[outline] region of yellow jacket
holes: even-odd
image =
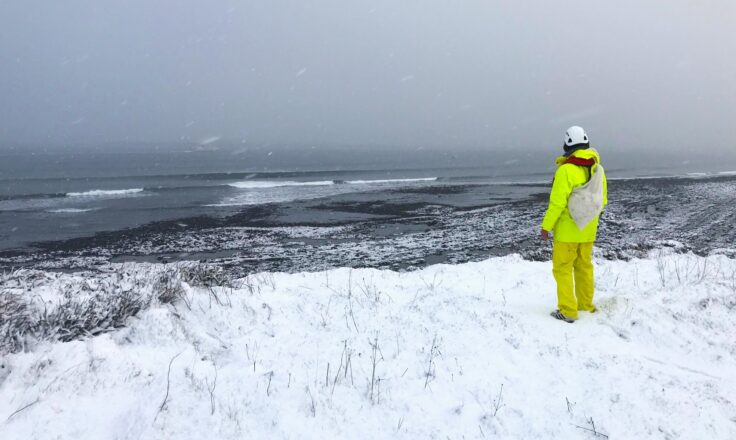
[[[551,191],[549,205],[542,223],[542,229],[549,231],[554,231],[554,240],[561,242],[584,243],[595,241],[599,219],[598,216],[584,228],[580,230],[570,215],[567,206],[568,199],[573,189],[583,185],[589,180],[589,172],[587,167],[577,165],[565,162],[571,157],[583,159],[593,159],[596,163],[590,170],[594,173],[600,160],[600,156],[595,149],[588,149],[575,151],[569,157],[561,156],[556,159],[557,169]],[[604,197],[604,207],[607,203],[607,182],[604,174],[603,179]]]

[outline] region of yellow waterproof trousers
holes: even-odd
[[[570,319],[577,319],[579,310],[592,312],[596,310],[593,304],[594,286],[594,271],[592,260],[593,243],[575,243],[554,241],[552,258],[553,264],[553,274],[557,284],[558,307],[561,313]]]

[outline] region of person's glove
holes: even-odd
[[[549,231],[547,231],[543,229],[541,229],[541,239],[546,241],[549,240],[550,236],[549,235]]]

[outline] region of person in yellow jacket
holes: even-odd
[[[588,136],[581,127],[574,126],[569,128],[565,134],[563,149],[565,154],[556,159],[557,168],[550,196],[549,205],[541,226],[541,236],[543,240],[549,240],[551,231],[553,240],[552,260],[554,277],[557,285],[558,309],[551,313],[552,317],[571,323],[578,319],[578,311],[596,312],[593,302],[594,290],[594,272],[592,260],[593,245],[596,239],[598,224],[600,215],[581,229],[576,224],[567,208],[568,199],[573,189],[587,183],[600,163],[599,153],[590,146]],[[607,182],[603,174],[603,205],[607,205]]]

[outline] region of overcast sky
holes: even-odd
[[[561,145],[563,130],[573,123],[585,126],[595,143],[626,152],[638,148],[661,151],[736,150],[736,2],[726,0],[606,1],[375,0],[367,2],[340,0],[253,0],[249,1],[195,0],[58,1],[0,0],[0,147],[21,142],[47,145],[100,144],[124,141],[207,143],[213,140],[271,144],[470,148],[518,147],[533,150]]]

